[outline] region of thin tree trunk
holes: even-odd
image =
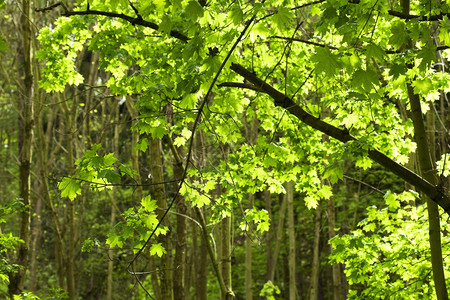
[[[250,235],[252,231],[247,231],[245,239],[245,299],[247,300],[251,300],[253,299],[252,288],[253,284],[252,273],[252,240]],[[248,197],[248,206],[250,209],[253,208],[254,196],[254,194],[249,194]]]
[[[167,235],[160,235],[159,240],[167,252],[161,258],[161,264],[159,268],[161,295],[162,299],[169,300],[173,299],[173,262],[172,247],[170,235],[170,228],[166,234]],[[161,140],[156,138],[150,140],[150,144],[151,174],[153,182],[158,183],[164,182],[164,180],[162,150]],[[167,210],[166,195],[164,184],[158,184],[153,186],[153,198],[156,199],[158,206],[161,210],[158,211],[158,216],[161,221],[164,210]],[[167,216],[160,223],[164,226],[169,227],[169,220]]]
[[[109,257],[108,265],[107,288],[107,300],[112,300],[113,288],[113,280],[114,258],[114,250],[109,248],[108,253],[108,259]],[[114,129],[113,152],[117,155],[119,155],[119,129],[120,131],[119,124],[119,106],[116,105],[114,115],[115,113]],[[116,213],[115,205],[111,209],[110,223],[112,228],[115,225]],[[117,203],[117,187],[113,185],[112,196],[112,202],[115,204]]]
[[[231,216],[223,218],[222,222],[222,237],[221,235],[222,241],[221,243],[222,247],[222,276],[224,281],[225,287],[225,294],[222,299],[228,300],[229,299],[234,299],[234,294],[232,291],[232,285],[231,262],[231,257],[232,253],[231,248]]]
[[[18,245],[16,263],[22,267],[15,273],[9,275],[10,281],[8,288],[8,292],[11,298],[15,295],[21,293],[24,288],[25,277],[28,267],[30,224],[31,207],[30,196],[30,182],[32,151],[33,129],[33,107],[34,103],[33,99],[34,95],[33,82],[32,59],[32,40],[33,38],[31,21],[31,2],[26,0],[22,0],[22,35],[23,65],[19,67],[24,71],[24,90],[22,91],[23,99],[19,106],[21,114],[19,118],[19,181],[19,192],[25,208],[20,212],[19,238],[25,242]]]
[[[252,286],[253,288],[252,269],[252,239],[250,235],[252,231],[248,230],[245,237],[245,296],[246,300],[253,300]],[[256,103],[252,104],[252,109],[254,114],[249,125],[245,116],[243,119],[246,130],[246,135],[248,144],[252,146],[256,145],[258,132],[258,127],[257,110]],[[248,208],[253,209],[255,194],[248,194]]]
[[[320,268],[319,259],[320,230],[321,212],[321,206],[319,202],[316,209],[315,224],[314,234],[313,255],[312,266],[311,283],[310,296],[310,300],[317,300],[319,295],[319,266]]]
[[[342,280],[341,275],[340,264],[337,263],[332,265],[333,293],[333,300],[342,300]],[[335,204],[334,197],[330,197],[327,204],[327,214],[328,220],[329,236],[329,240],[333,239],[336,235],[335,228],[335,214],[336,216],[335,208]],[[333,250],[330,244],[330,254]],[[328,183],[330,186],[331,187],[331,183]]]
[[[272,256],[273,258],[272,250],[273,226],[270,226],[270,227],[266,235],[267,252],[266,257],[266,266],[267,274],[266,279],[267,281],[271,280],[270,278],[270,274],[274,274],[274,271],[272,267]],[[274,221],[272,211],[271,200],[271,196],[270,192],[266,189],[263,193],[265,201],[265,208],[267,211],[272,224],[274,224]]]
[[[143,197],[143,190],[139,160],[139,151],[136,150],[136,146],[139,140],[139,132],[135,130],[131,130],[131,148],[130,146],[131,153],[131,160],[132,166],[136,173],[133,177],[136,185],[136,191],[137,197],[140,201]],[[125,103],[128,111],[129,111],[132,121],[132,122],[136,122],[139,114],[137,110],[134,106],[133,101],[130,97],[126,97],[126,101]],[[150,276],[152,284],[153,291],[157,299],[161,299],[161,292],[159,286],[158,277],[156,272],[151,272]],[[150,271],[155,269],[153,260],[150,260],[149,266]],[[138,283],[134,282],[136,287],[135,291],[137,291]]]
[[[95,80],[98,78],[97,73],[98,75],[99,52],[97,51],[92,53],[90,63],[88,70],[88,76],[87,80],[88,88],[89,89],[86,94],[85,104],[84,108],[85,112],[83,122],[82,136],[84,140],[83,143],[86,147],[86,148],[90,148],[92,143],[90,135],[91,130],[90,125],[91,114],[94,91]]]
[[[209,251],[209,237],[206,231],[206,224],[205,227],[201,227],[199,250],[195,247],[194,251],[198,254],[194,258],[194,270],[196,279],[195,284],[195,300],[207,300],[208,298],[207,292],[208,272],[208,254],[212,254]],[[203,169],[205,166],[205,161],[206,153],[204,145],[205,133],[201,130],[196,133],[194,143],[195,151],[193,151],[199,169]],[[201,207],[197,213],[197,208],[193,208],[198,221],[202,224],[202,219],[205,215],[205,210]],[[215,271],[218,266],[214,266],[214,261],[212,257],[211,260]],[[195,227],[193,232],[197,232],[196,227]]]
[[[207,285],[208,263],[208,243],[209,243],[207,239],[209,239],[208,234],[203,234],[203,227],[202,229],[200,239],[200,245],[197,257],[194,257],[194,261],[195,267],[194,269],[196,278],[195,287],[195,295],[196,295],[195,299],[202,300],[208,300],[207,293]],[[197,219],[199,222],[201,217],[197,212]],[[200,215],[205,214],[200,210]]]
[[[185,291],[185,280],[187,235],[186,213],[187,209],[184,196],[177,194],[175,199],[176,211],[177,212],[176,219],[176,239],[174,263],[174,272],[173,276],[174,288],[174,299],[184,300],[186,298]],[[174,157],[173,170],[175,182],[174,185],[174,189],[177,190],[184,175],[184,171],[182,159],[183,155],[183,147],[176,147],[173,142],[172,137],[168,136],[167,139]],[[173,124],[173,113],[171,105],[166,106],[166,116],[168,123]]]
[[[75,225],[75,201],[69,200],[67,205],[68,209],[67,213],[68,215],[68,224],[69,228],[68,243],[67,255],[65,264],[66,266],[66,271],[67,289],[70,300],[75,300],[75,265],[74,267],[75,261],[76,233]],[[60,120],[66,124],[61,126],[66,132],[67,141],[66,145],[67,153],[67,161],[69,172],[71,175],[75,173],[74,164],[74,153],[72,136],[73,128],[73,118],[70,112],[74,113],[69,108],[66,99],[63,102],[64,120]]]
[[[31,232],[30,255],[30,275],[29,290],[35,293],[37,292],[37,283],[38,267],[39,269],[37,258],[38,249],[40,248],[40,244],[42,229],[42,202],[43,186],[41,182],[39,186],[36,190],[37,194],[36,198],[34,201],[34,212],[32,220]]]
[[[277,264],[278,257],[280,246],[282,243],[283,234],[284,230],[284,226],[287,202],[286,197],[281,197],[282,199],[281,206],[279,212],[278,222],[276,235],[275,248],[274,248],[271,262],[270,267],[268,271],[268,281],[274,281],[274,278],[275,268]]]
[[[180,195],[178,195],[175,200],[176,209],[177,213],[176,219],[177,223],[176,228],[177,239],[176,240],[175,254],[174,265],[175,269],[174,276],[174,299],[181,300],[185,299],[185,282],[186,252],[186,244],[187,234],[186,219],[185,214],[186,216],[187,209],[184,197]],[[174,175],[176,180],[181,180],[183,173],[183,168],[181,160],[179,164],[177,161],[174,165]],[[177,149],[178,155],[182,149]],[[175,189],[177,186],[178,182],[175,183]]]
[[[292,180],[286,184],[286,194],[288,210],[288,221],[289,243],[289,253],[288,257],[289,273],[289,300],[295,300],[297,292],[296,287],[296,256],[295,254],[296,250],[295,243],[296,245],[295,230],[294,207],[293,201],[293,197],[294,191]]]
[[[136,189],[137,193],[137,196],[139,200],[143,198],[143,193],[142,182],[140,173],[139,158],[139,152],[135,148],[139,140],[139,132],[133,129],[131,132],[131,160],[133,169],[137,171],[133,178],[137,185]],[[130,114],[133,123],[137,120],[139,114],[133,103],[131,98],[127,96],[126,101],[126,106]]]
[[[205,242],[207,251],[211,261],[212,266],[216,275],[221,290],[221,294],[225,300],[230,291],[227,291],[227,286],[224,279],[222,275],[223,269],[221,272],[219,269],[219,264],[214,253],[214,250],[211,244],[207,229],[206,222],[204,215],[199,208],[196,206],[193,208],[197,215],[200,225],[202,229],[202,237]]]

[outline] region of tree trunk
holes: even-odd
[[[222,247],[222,275],[225,286],[225,295],[221,298],[227,300],[230,299],[234,299],[234,294],[232,291],[232,285],[231,262],[231,258],[232,254],[231,247],[231,216],[223,218],[222,222],[222,237],[221,235],[222,241],[221,243]]]
[[[313,252],[312,265],[311,284],[310,295],[310,300],[318,300],[319,292],[319,271],[320,267],[319,256],[320,235],[321,217],[321,206],[319,202],[316,211],[315,221],[314,236]]]
[[[434,153],[430,152],[429,143],[435,145],[434,132],[432,134],[432,139],[428,140],[422,113],[421,106],[420,96],[414,92],[413,88],[410,83],[407,83],[407,89],[414,130],[414,138],[417,145],[417,156],[421,176],[435,187],[438,183],[432,159]],[[426,202],[427,206],[429,222],[429,240],[430,244],[432,268],[436,294],[438,300],[448,299],[448,294],[446,286],[443,264],[440,225],[439,209],[437,204],[426,194],[422,192],[422,196]],[[410,10],[410,0],[400,0],[403,14],[409,14]],[[412,48],[411,41],[405,47]]]
[[[161,264],[159,268],[160,281],[161,295],[162,299],[173,300],[173,261],[170,227],[168,231],[165,235],[160,235],[158,238],[164,248],[165,248],[166,252],[161,258]],[[150,142],[151,175],[154,183],[160,183],[164,182],[162,148],[161,139],[153,138]],[[162,225],[168,227],[170,226],[168,217],[161,220],[165,210],[167,209],[166,194],[164,184],[157,184],[153,186],[153,198],[156,199],[159,209],[157,213]]]
[[[275,226],[271,225],[266,235],[267,252],[266,255],[266,268],[267,274],[266,279],[267,281],[271,280],[270,278],[270,274],[274,274],[274,271],[272,267],[272,256],[273,258],[272,249],[273,227]],[[274,224],[274,220],[272,212],[271,200],[271,196],[270,192],[266,189],[263,193],[265,202],[265,209],[267,210],[271,224]]]
[[[196,279],[195,284],[195,299],[200,300],[208,300],[207,293],[207,285],[208,263],[208,250],[207,245],[208,241],[206,240],[204,235],[202,233],[203,229],[202,227],[200,234],[200,241],[199,250],[196,248],[194,248],[194,253],[198,254],[194,258],[194,270]],[[200,221],[200,217],[197,213],[197,220]],[[196,227],[194,228],[195,232],[197,232]],[[205,212],[200,211],[201,214]],[[206,239],[208,236],[206,233]]]
[[[333,293],[333,300],[342,300],[342,280],[341,275],[340,264],[336,264],[338,263],[332,265]],[[336,235],[335,228],[335,214],[336,216],[334,197],[330,197],[327,204],[328,230],[329,228],[329,240],[333,239]],[[330,244],[330,254],[333,250]],[[331,183],[328,183],[330,186],[331,187]]]
[[[206,246],[207,251],[211,261],[212,266],[219,284],[221,292],[222,299],[232,299],[234,298],[226,298],[234,294],[230,294],[225,283],[225,281],[222,274],[224,270],[220,271],[219,264],[214,253],[214,250],[211,244],[207,229],[206,222],[204,215],[199,208],[196,206],[193,208],[197,215],[200,225],[202,229],[202,236]],[[220,255],[217,256],[221,257]]]
[[[247,230],[245,241],[245,296],[246,300],[252,300],[253,298],[252,289],[253,285],[252,272],[252,245],[251,230]],[[251,147],[257,144],[258,127],[257,110],[256,103],[252,104],[252,109],[254,114],[249,124],[248,125],[247,120],[244,116],[243,120],[246,131],[246,135],[248,143]],[[248,208],[253,209],[255,194],[248,194]]]
[[[428,141],[422,113],[420,99],[419,95],[415,94],[411,85],[409,83],[407,86],[411,109],[411,117],[413,121],[414,129],[414,136],[417,146],[417,153],[420,172],[425,179],[435,186],[438,183],[431,158],[434,154],[431,153],[429,147],[429,143],[434,143],[434,133],[433,136],[433,140]],[[438,207],[427,195],[423,194],[422,195],[427,204],[429,223],[429,235],[432,267],[436,293],[438,299],[448,299],[448,296],[443,268],[442,249],[440,231],[440,219]]]
[[[37,286],[37,276],[39,272],[39,268],[37,258],[38,249],[40,248],[40,242],[42,234],[42,204],[43,186],[41,183],[38,188],[36,188],[37,193],[37,197],[35,198],[33,207],[34,211],[31,228],[30,259],[30,275],[29,290],[35,293],[38,291]]]
[[[114,258],[114,249],[108,249],[108,260],[109,258],[108,264],[107,287],[107,300],[111,300],[113,299],[112,295],[113,291],[113,280]],[[120,125],[119,114],[119,106],[115,107],[114,133],[113,148],[113,152],[119,157],[119,134],[120,130],[119,123]],[[112,228],[115,224],[116,210],[114,206],[111,207],[110,223]],[[115,205],[117,203],[117,187],[113,185],[112,196],[112,201]]]
[[[206,227],[200,226],[201,229],[199,239],[199,245],[198,249],[194,243],[194,255],[193,259],[194,263],[195,289],[195,300],[208,300],[207,289],[208,264],[209,262],[208,258],[209,248],[209,237],[207,233],[205,234]],[[200,129],[195,136],[194,144],[195,150],[193,154],[196,160],[199,169],[203,169],[205,166],[205,160],[206,154],[204,144],[205,133]],[[201,225],[205,214],[204,208],[200,208],[200,209],[193,207],[196,217],[196,219]],[[193,227],[195,239],[193,241],[197,242],[196,234],[197,232],[197,227]],[[215,271],[218,267],[213,265]]]
[[[268,281],[274,281],[274,278],[275,268],[277,264],[278,257],[280,246],[282,243],[283,234],[284,230],[284,226],[286,210],[286,206],[287,202],[286,197],[281,197],[282,199],[281,206],[279,212],[278,222],[276,235],[275,248],[274,247],[271,263],[268,272]]]
[[[297,291],[296,288],[296,250],[295,243],[296,245],[295,230],[294,207],[293,201],[293,197],[294,191],[292,180],[286,184],[286,194],[288,210],[288,221],[289,243],[289,252],[288,256],[289,274],[289,300],[295,300]]]
[[[176,219],[177,223],[176,228],[176,241],[174,265],[175,272],[174,273],[174,299],[181,300],[185,299],[185,278],[186,256],[186,241],[187,237],[186,216],[187,209],[184,197],[180,195],[177,195],[175,201],[177,214]],[[173,167],[174,169],[174,176],[176,180],[180,180],[182,179],[184,171],[181,159],[180,160],[182,149],[177,147],[175,150],[177,154],[178,158]],[[179,182],[176,181],[174,188],[178,187]]]
[[[23,64],[19,68],[23,70],[24,82],[22,94],[24,98],[18,106],[21,112],[19,119],[19,181],[19,194],[24,206],[20,213],[19,238],[25,242],[18,245],[16,263],[22,267],[16,273],[10,274],[10,282],[8,288],[8,292],[11,298],[15,295],[20,294],[24,288],[25,276],[28,268],[28,264],[30,225],[31,207],[30,196],[30,185],[32,152],[33,128],[34,127],[33,114],[34,98],[32,60],[32,42],[33,36],[32,29],[31,2],[26,0],[22,0],[22,16],[21,20],[22,26],[22,40]]]
[[[67,289],[70,300],[75,300],[75,258],[76,236],[75,205],[75,201],[68,200],[67,207],[69,233],[68,238],[68,244],[67,255],[65,263],[66,267],[66,273]],[[72,176],[75,172],[74,165],[74,160],[73,137],[72,133],[74,132],[73,127],[73,116],[70,114],[74,111],[69,109],[67,101],[67,97],[63,100],[62,105],[64,113],[64,118],[61,119],[62,125],[61,127],[65,129],[66,137],[67,161],[69,172]]]
[[[247,230],[245,238],[245,299],[247,300],[251,300],[253,299],[252,288],[253,284],[252,275],[252,240],[250,235],[252,231]],[[254,194],[249,194],[248,197],[248,206],[250,209],[253,208],[254,196]]]
[[[133,169],[137,171],[133,178],[137,186],[136,185],[137,196],[140,201],[143,197],[142,181],[140,173],[139,156],[139,152],[135,148],[139,140],[139,132],[133,129],[131,132],[131,161]],[[126,106],[129,112],[133,122],[137,121],[138,116],[139,114],[135,107],[131,98],[127,96],[126,101]]]

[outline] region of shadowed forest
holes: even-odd
[[[434,0],[275,0],[271,1],[183,0],[99,0],[60,1],[0,0],[0,298],[13,300],[100,299],[214,300],[313,299],[448,299],[450,260],[449,126],[450,122],[450,2]]]

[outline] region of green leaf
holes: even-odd
[[[317,207],[318,203],[318,199],[314,197],[310,196],[306,196],[304,199],[306,205],[308,209],[315,209]]]
[[[139,150],[143,152],[146,152],[148,148],[148,139],[146,138],[141,138],[139,142],[135,145],[135,150],[137,151]]]
[[[409,36],[408,31],[404,22],[402,21],[398,21],[394,23],[394,24],[391,28],[391,36],[389,40],[389,42],[395,49],[399,49],[400,47],[404,45],[408,42],[410,37]]]
[[[189,93],[189,94],[184,95],[184,96],[180,104],[180,107],[183,109],[193,109],[195,106],[197,102],[197,96],[198,95]]]
[[[422,60],[420,64],[421,69],[424,71],[428,70],[431,66],[431,65],[436,59],[436,47],[434,43],[429,43],[421,49],[417,55],[418,58]]]
[[[244,15],[241,7],[238,1],[238,3],[232,6],[231,9],[228,14],[230,19],[232,20],[234,25],[240,25],[244,18]]]
[[[270,223],[268,222],[260,222],[262,223],[258,223],[257,228],[257,230],[261,233],[263,233],[269,230],[270,228]]]
[[[407,70],[407,68],[405,64],[403,63],[394,63],[391,67],[389,71],[389,74],[395,77],[399,77],[397,76],[402,75],[406,74]]]
[[[162,243],[155,243],[157,244],[152,244],[150,250],[150,255],[155,256],[153,255],[158,255],[156,256],[160,257],[164,254],[166,254],[166,251],[161,244]]]
[[[191,0],[186,7],[185,12],[186,10],[187,15],[191,18],[192,21],[195,21],[199,18],[203,16],[204,12],[203,8],[199,3],[198,1],[192,0]]]
[[[375,71],[368,69],[370,70],[365,70],[359,69],[354,73],[352,81],[352,85],[357,89],[361,88],[365,91],[368,92],[372,89],[374,84],[378,84],[378,77]]]
[[[414,88],[414,92],[417,93],[421,93],[425,94],[429,92],[429,91],[433,89],[433,84],[431,80],[432,79],[426,78],[424,79],[416,79],[412,84],[412,85]]]
[[[209,205],[210,203],[210,198],[207,196],[203,194],[199,194],[198,196],[193,199],[193,205],[194,205],[200,208],[204,206],[205,205]]]
[[[382,62],[384,59],[384,58],[386,55],[385,51],[379,46],[374,44],[370,44],[365,48],[366,52],[366,55],[368,59],[372,58],[378,61]]]
[[[112,183],[120,183],[121,179],[121,178],[120,174],[119,174],[113,170],[109,169],[102,169],[98,174],[98,178],[103,178],[107,180],[107,182]]]
[[[450,46],[450,22],[447,16],[445,14],[441,22],[440,20],[439,37],[441,42],[448,46],[449,44]]]
[[[280,6],[279,8],[278,6],[277,12],[274,16],[273,14],[273,20],[276,25],[280,30],[284,30],[286,26],[289,27],[291,22],[291,19],[294,18],[294,15],[289,8],[284,6]]]
[[[157,121],[155,121],[153,126],[147,129],[153,138],[163,138],[165,134],[167,134],[168,131],[167,130],[165,123]]]
[[[58,189],[61,190],[61,197],[65,197],[69,198],[72,202],[75,199],[77,195],[81,194],[81,187],[78,181],[71,178],[66,177],[62,179],[62,180],[58,185]]]
[[[123,164],[120,164],[119,167],[119,169],[122,175],[127,175],[131,177],[132,177],[136,174],[137,174],[136,170],[133,169]]]
[[[148,195],[141,200],[141,204],[145,210],[145,211],[149,212],[153,212],[157,207],[157,201],[152,199],[150,195]]]
[[[316,53],[312,56],[312,60],[315,64],[316,72],[320,74],[324,74],[327,77],[332,77],[337,74],[337,70],[341,68],[341,63],[336,55],[333,54],[328,47],[316,47]]]
[[[84,252],[88,252],[92,251],[92,248],[99,246],[99,241],[97,240],[92,240],[91,238],[87,238],[83,243],[81,251]]]
[[[147,228],[152,229],[158,224],[158,220],[156,215],[154,214],[150,214],[152,215],[149,215],[144,218],[144,222],[147,227]]]
[[[389,208],[394,210],[400,207],[400,201],[398,201],[397,196],[388,190],[385,195],[384,198],[386,203],[389,207]]]
[[[117,246],[117,247],[122,248],[123,246],[123,242],[120,235],[114,233],[110,233],[106,241],[107,245],[108,243],[110,247],[113,248]]]
[[[113,166],[113,165],[117,160],[118,159],[114,157],[114,153],[110,153],[104,156],[104,167],[109,167]]]
[[[170,17],[166,14],[165,13],[161,20],[161,22],[159,25],[159,30],[164,33],[167,34],[169,34],[172,28],[172,21]]]
[[[333,163],[326,167],[324,171],[323,176],[324,179],[329,178],[330,178],[330,181],[332,185],[341,179],[343,179],[343,168],[340,164],[336,163]]]

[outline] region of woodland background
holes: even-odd
[[[450,161],[448,154],[450,77],[447,70],[450,40],[449,2],[433,0],[376,0],[260,1],[132,1],[120,0],[64,2],[0,0],[0,241],[0,298],[22,299],[447,299],[450,244],[448,220],[450,197],[447,192]]]

